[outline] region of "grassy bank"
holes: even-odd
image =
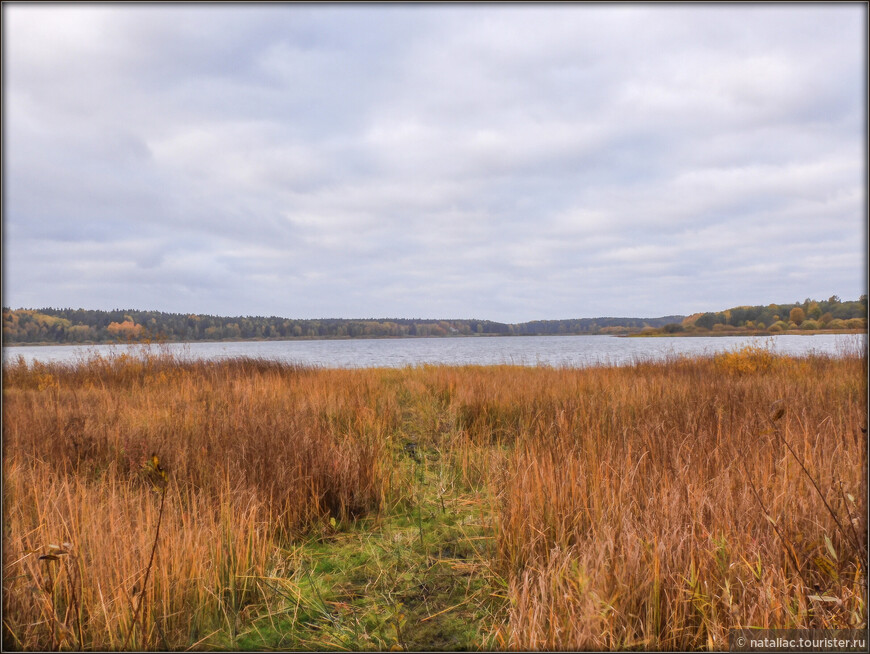
[[[768,330],[755,330],[742,328],[736,329],[682,331],[669,333],[660,329],[651,329],[624,335],[628,337],[650,338],[663,337],[708,337],[731,336],[756,336],[767,337],[785,335],[803,335],[807,336],[829,334],[849,334],[858,335],[867,333],[866,329],[821,329],[809,330],[793,329],[786,331],[780,331],[772,332]]]
[[[559,648],[726,649],[729,627],[866,627],[866,355],[789,358],[750,348],[711,358],[575,370],[505,366],[327,370],[248,360],[184,363],[169,356],[94,358],[75,366],[12,364],[3,369],[3,480],[4,484],[3,647],[18,649],[458,649]]]

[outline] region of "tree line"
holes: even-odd
[[[843,301],[835,295],[822,302],[808,298],[803,301],[789,304],[776,304],[734,307],[725,311],[696,314],[683,320],[679,326],[684,330],[700,330],[719,331],[736,329],[761,331],[776,333],[799,329],[806,330],[828,329],[832,330],[855,329],[867,329],[867,295],[863,294],[857,301]],[[664,331],[680,331],[671,325],[666,325]]]
[[[293,319],[279,317],[246,316],[228,317],[198,314],[169,313],[156,311],[116,310],[108,311],[64,308],[14,309],[3,307],[3,343],[93,343],[143,341],[170,342],[212,340],[300,339],[398,337],[430,337],[486,335],[533,335],[626,333],[648,327],[661,327],[685,317],[677,315],[646,319],[632,318],[603,318],[536,321],[512,324],[476,319],[452,320],[400,319]]]
[[[300,339],[498,335],[623,334],[654,330],[669,333],[686,332],[747,331],[784,332],[789,330],[844,329],[867,329],[867,296],[863,295],[856,301],[842,301],[836,295],[822,302],[807,298],[802,302],[736,307],[718,312],[697,313],[691,316],[674,315],[648,319],[611,317],[503,323],[486,320],[370,319],[291,319],[279,317],[245,316],[228,317],[199,314],[166,313],[157,311],[117,310],[108,311],[64,308],[17,309],[3,308],[3,343],[53,343],[166,342],[215,340]]]

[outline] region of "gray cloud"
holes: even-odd
[[[273,314],[297,317],[481,317],[499,320],[682,313],[814,296],[854,298],[865,290],[865,6],[814,6],[299,6],[66,6],[4,5],[4,305],[126,307],[226,314]]]

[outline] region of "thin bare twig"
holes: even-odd
[[[789,443],[781,433],[779,428],[775,426],[774,433],[785,445],[804,473],[810,481],[821,499],[824,505],[834,520],[844,537],[851,540],[850,535],[844,528],[837,515],[830,506],[817,483],[800,458],[796,453]],[[853,541],[857,553],[861,549],[857,539]]]
[[[135,627],[140,610],[144,602],[147,589],[147,585],[155,557],[159,536],[166,495],[166,484],[162,484],[161,499],[156,529],[150,557],[143,582],[141,591],[139,601],[135,610],[130,629],[125,640],[121,650],[125,650]]]

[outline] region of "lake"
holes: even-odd
[[[814,352],[839,356],[848,351],[865,350],[867,346],[866,334],[817,334],[805,335],[640,338],[624,338],[602,335],[426,338],[175,343],[152,347],[152,351],[163,348],[185,359],[215,359],[244,356],[334,368],[373,367],[398,367],[428,364],[477,365],[507,364],[582,367],[599,364],[618,365],[647,360],[662,360],[681,355],[711,355],[753,344],[764,346],[778,353],[800,355]],[[138,353],[149,346],[133,345],[16,346],[3,348],[3,362],[22,356],[27,363],[35,361],[73,363],[96,353],[103,355],[126,352]]]

